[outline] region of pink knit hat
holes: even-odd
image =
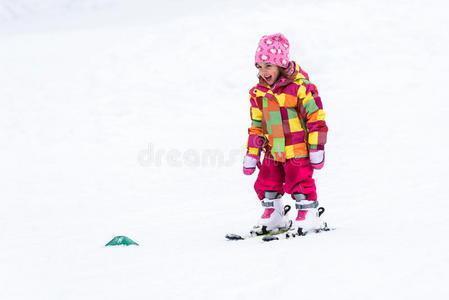
[[[273,64],[285,68],[289,65],[289,43],[287,39],[282,33],[278,33],[276,34],[263,36],[260,41],[255,55],[255,63],[262,62]]]

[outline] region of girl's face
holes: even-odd
[[[257,69],[258,69],[258,73],[261,78],[270,85],[273,85],[277,80],[280,74],[280,72],[278,68],[278,66],[271,64],[262,62],[258,62],[256,65]]]

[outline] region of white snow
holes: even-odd
[[[252,1],[140,1],[136,0],[30,1],[0,0],[0,241],[0,299],[396,299],[447,299],[449,295],[448,203],[447,190],[449,161],[447,155],[447,75],[449,70],[448,5],[443,1]],[[248,90],[257,81],[253,60],[260,36],[280,32],[289,37],[292,58],[299,62],[319,88],[330,128],[324,169],[316,173],[320,203],[328,209],[324,216],[335,231],[299,239],[265,243],[257,239],[238,242],[225,241],[224,234],[249,230],[262,212],[252,187],[257,175],[245,177],[241,170],[249,118]],[[141,246],[112,248],[103,246],[116,235],[127,235]]]

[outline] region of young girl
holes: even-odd
[[[321,169],[324,164],[324,146],[328,129],[324,120],[325,114],[322,109],[322,104],[315,85],[309,81],[308,74],[302,70],[298,64],[289,60],[289,43],[283,34],[278,34],[263,36],[259,42],[255,57],[255,64],[258,70],[259,83],[250,90],[250,112],[252,124],[248,131],[247,153],[243,163],[243,171],[245,175],[251,175],[255,170],[257,165],[261,168],[255,184],[255,189],[265,211],[254,231],[258,234],[277,231],[289,227],[290,223],[284,209],[281,198],[284,193],[289,193],[296,202],[297,215],[294,222],[299,234],[304,234],[308,231],[324,229],[325,224],[319,217],[317,197],[315,183],[312,177],[314,169]],[[266,152],[263,161],[260,166],[260,156],[262,151]]]

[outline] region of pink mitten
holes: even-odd
[[[256,168],[259,164],[259,159],[256,159],[255,157],[248,155],[247,154],[244,158],[243,163],[243,172],[245,175],[249,175],[253,174]]]
[[[324,166],[325,158],[325,154],[324,150],[311,150],[309,153],[310,162],[312,167],[315,169],[320,169]]]
[[[295,71],[295,63],[292,61],[290,61],[285,69],[286,73],[290,76],[292,76]]]

